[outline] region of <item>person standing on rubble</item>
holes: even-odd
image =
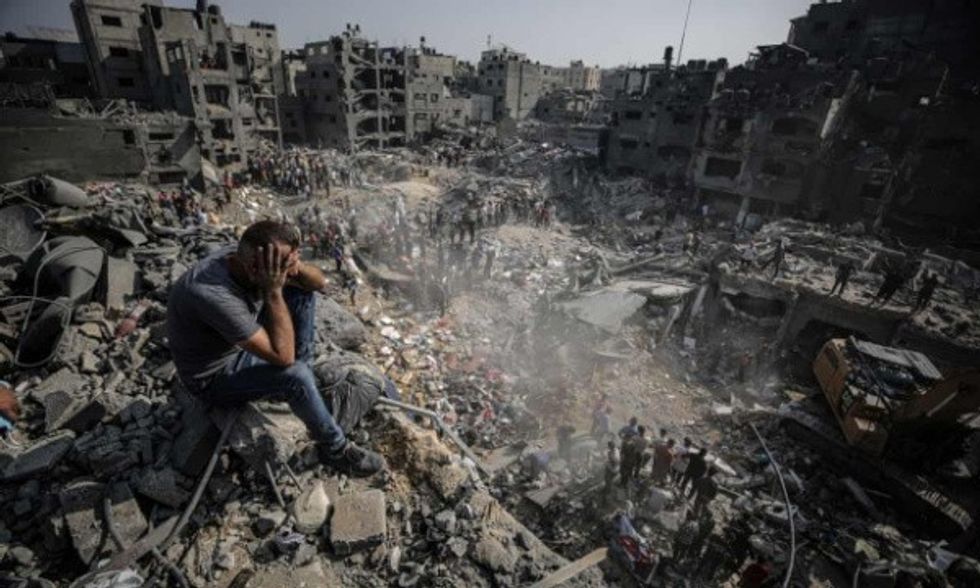
[[[629,419],[628,424],[623,426],[618,433],[620,439],[625,440],[639,433],[638,421],[637,417],[634,416]]]
[[[323,272],[299,259],[300,233],[293,225],[267,220],[248,226],[237,246],[217,251],[184,273],[170,291],[167,312],[167,333],[180,380],[189,391],[211,407],[232,407],[263,398],[285,400],[307,427],[326,464],[354,475],[370,475],[385,467],[383,457],[350,442],[327,408],[310,365],[315,352],[315,294],[328,284]]]
[[[607,495],[612,490],[618,468],[620,464],[620,453],[616,445],[615,441],[611,440],[607,444],[607,460],[604,471],[604,491]]]
[[[882,283],[877,292],[872,299],[870,304],[874,305],[879,303],[883,306],[887,304],[891,298],[904,284],[905,278],[899,270],[890,267],[885,270],[885,275]]]
[[[691,437],[684,437],[684,440],[680,446],[674,448],[674,457],[670,463],[671,472],[670,477],[678,487],[684,478],[684,475],[687,471],[687,465],[690,460],[691,454]]]
[[[631,444],[634,456],[633,467],[631,478],[638,480],[643,469],[649,461],[651,456],[647,451],[649,444],[649,440],[646,436],[646,427],[641,424],[638,428],[638,433],[630,438],[628,442]]]
[[[835,290],[838,297],[842,297],[844,291],[851,275],[855,269],[853,262],[849,259],[844,259],[837,267],[835,275],[835,282],[829,293],[830,296],[835,296]]]
[[[717,470],[710,468],[706,475],[695,483],[692,492],[696,494],[694,509],[696,515],[706,511],[708,506],[718,494],[718,485],[714,478]]]
[[[497,253],[497,246],[493,243],[489,243],[486,248],[486,255],[483,273],[484,279],[488,280],[492,278],[493,267]]]
[[[700,480],[707,472],[707,464],[706,459],[707,451],[704,447],[697,452],[688,454],[690,455],[684,476],[680,483],[679,492],[683,495],[687,490],[690,484],[690,491],[689,498],[694,496],[697,487]]]
[[[911,313],[916,313],[926,309],[933,295],[935,290],[939,283],[939,278],[935,273],[927,270],[921,286],[918,292],[917,299]]]
[[[652,473],[652,479],[654,484],[661,485],[665,482],[670,471],[673,459],[673,450],[676,442],[672,439],[662,440],[661,438],[654,446]]]

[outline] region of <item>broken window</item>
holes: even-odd
[[[728,117],[724,119],[724,130],[728,133],[736,133],[741,134],[744,122],[744,119],[740,117]]]
[[[136,140],[135,137],[135,132],[131,129],[127,129],[122,131],[123,140],[125,144],[130,145],[134,144]]]
[[[129,56],[129,51],[126,47],[109,46],[109,52],[110,56],[115,57],[120,57],[125,58]]]
[[[682,125],[689,124],[694,121],[694,116],[691,114],[682,112],[678,112],[673,114],[672,120],[674,125]]]
[[[782,160],[766,159],[760,167],[761,173],[772,176],[791,179],[803,176],[803,166],[799,162],[788,160]]]
[[[705,176],[712,177],[725,177],[733,179],[739,174],[741,167],[741,162],[738,160],[733,160],[715,157],[709,157],[706,162],[704,172]]]
[[[166,141],[174,139],[174,132],[149,132],[148,137],[150,141]]]
[[[101,21],[102,25],[106,26],[117,27],[123,27],[122,21],[120,17],[107,15],[101,15]]]
[[[630,110],[631,111],[626,111],[624,117],[629,120],[640,120],[642,117],[642,111]]]
[[[800,118],[788,117],[775,120],[772,126],[772,132],[777,135],[789,136],[794,135],[811,135],[816,133],[817,125],[811,121]]]
[[[119,87],[128,88],[135,87],[135,79],[131,77],[121,77],[117,79],[117,83]]]
[[[220,85],[205,85],[205,96],[207,103],[212,104],[219,105],[227,107],[229,102],[230,90],[228,86]]]

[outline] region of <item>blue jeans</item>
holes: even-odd
[[[346,439],[343,431],[337,424],[328,409],[317,387],[316,379],[310,365],[314,357],[315,320],[315,294],[297,288],[287,287],[282,291],[294,325],[296,361],[289,367],[274,366],[246,351],[241,351],[225,372],[214,379],[199,395],[211,406],[230,407],[256,400],[270,400],[287,401],[295,415],[305,423],[313,439],[331,451],[338,451],[346,445]]]

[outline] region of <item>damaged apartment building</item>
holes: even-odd
[[[99,97],[127,99],[149,109],[175,112],[192,120],[196,128],[202,156],[220,166],[242,162],[257,149],[262,139],[278,144],[280,137],[276,97],[282,90],[278,36],[274,25],[253,22],[246,26],[227,24],[218,6],[202,1],[193,9],[167,7],[156,1],[128,0],[93,1],[77,0],[71,6],[80,37],[85,47]]]
[[[820,196],[808,192],[821,184],[815,177],[821,155],[836,136],[844,103],[852,96],[857,86],[857,76],[852,71],[821,64],[810,64],[808,52],[788,44],[761,46],[746,64],[729,70],[707,106],[691,171],[699,200],[721,214],[734,217],[739,224],[750,213],[767,216],[793,213]]]
[[[980,118],[976,90],[978,14],[965,3],[867,0],[814,3],[805,15],[792,20],[786,43],[760,46],[745,64],[730,69],[716,67],[718,79],[691,87],[691,61],[683,74],[663,66],[614,70],[603,75],[602,91],[612,99],[610,123],[602,151],[607,171],[660,178],[667,172],[694,189],[697,201],[708,206],[709,212],[741,223],[746,219],[792,215],[841,223],[862,222],[866,227],[897,226],[919,230],[965,224],[980,215],[980,206],[972,196],[980,180],[975,154],[980,147]],[[659,93],[688,92],[695,123],[669,141],[662,140],[661,116],[654,124],[645,106]],[[649,87],[652,79],[662,80],[665,88]],[[670,148],[682,144],[692,152]],[[674,156],[665,163],[659,155]]]
[[[0,43],[0,148],[5,163],[0,170],[0,181],[6,182],[37,174],[50,173],[70,181],[101,179],[141,178],[146,181],[165,184],[180,183],[184,177],[193,178],[200,174],[201,166],[195,128],[191,121],[174,113],[139,113],[122,99],[97,99],[84,48],[73,31],[30,26],[24,35],[7,34]]]
[[[457,70],[456,58],[426,46],[424,36],[417,47],[382,47],[362,36],[359,25],[348,25],[343,33],[321,42],[309,43],[303,49],[303,66],[294,71],[297,102],[302,105],[302,113],[291,118],[305,117],[305,135],[308,142],[326,147],[355,149],[371,147],[379,148],[403,145],[432,133],[441,123],[465,124],[490,122],[489,97],[460,91],[454,81]]]
[[[663,182],[683,183],[697,144],[698,133],[704,113],[703,105],[707,102],[724,76],[727,66],[725,59],[708,62],[704,60],[692,60],[686,66],[674,67],[672,63],[672,47],[666,47],[663,64],[657,67],[630,70],[620,78],[622,83],[609,103],[610,119],[607,132],[601,140],[600,153],[607,170],[619,174],[631,174],[642,173]]]
[[[521,121],[528,117],[534,110],[540,98],[550,92],[563,87],[565,79],[562,69],[530,61],[525,53],[518,52],[506,46],[499,46],[483,51],[478,66],[478,91],[493,97],[495,121],[506,117]]]

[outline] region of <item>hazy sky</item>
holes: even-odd
[[[528,54],[531,59],[560,66],[575,58],[606,67],[621,64],[659,62],[665,45],[679,45],[688,0],[227,0],[218,3],[232,22],[246,24],[250,19],[278,24],[281,46],[294,49],[309,41],[322,40],[343,30],[346,22],[359,23],[366,37],[388,44],[417,44],[419,36],[425,36],[429,45],[465,59],[476,60],[491,34],[493,43],[505,43]],[[723,56],[733,63],[741,63],[755,45],[785,41],[791,17],[803,14],[812,0],[694,0],[682,57],[711,59]],[[0,30],[17,30],[26,24],[73,28],[67,0],[0,0]],[[163,0],[168,6],[193,7],[194,0]]]

